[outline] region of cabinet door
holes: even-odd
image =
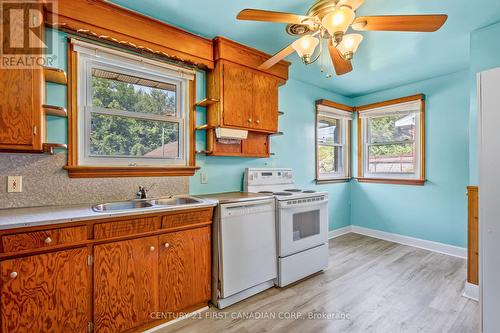
[[[277,80],[266,75],[255,73],[253,78],[254,110],[254,128],[266,131],[277,132],[278,124],[278,84]]]
[[[90,275],[87,266],[86,260],[88,252],[87,248],[76,249],[32,256],[0,262],[1,286],[0,308],[1,314],[1,333],[24,332],[86,332],[89,319]]]
[[[225,63],[223,69],[223,122],[225,126],[230,126],[244,128],[251,128],[253,125],[253,73],[241,66]]]
[[[95,332],[106,332],[115,333],[122,332],[147,323],[151,320],[151,313],[157,311],[158,299],[157,289],[158,273],[158,236],[117,242],[95,246],[94,251],[95,260],[94,267],[94,316]]]
[[[42,114],[41,110],[42,98],[43,78],[41,70],[15,69],[0,69],[0,149],[8,150],[41,151],[42,147]]]
[[[169,312],[183,310],[195,305],[208,302],[211,295],[211,268],[210,245],[210,227],[205,227],[168,234],[160,236],[159,282],[160,300],[160,311]]]
[[[242,141],[242,150],[244,156],[255,157],[269,157],[269,135],[266,133],[253,132],[249,132],[247,139]]]

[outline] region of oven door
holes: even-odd
[[[328,241],[328,201],[326,196],[323,197],[303,199],[291,201],[283,201],[279,202],[278,219],[278,235],[279,257],[283,257],[315,247]]]

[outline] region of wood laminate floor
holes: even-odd
[[[347,234],[330,241],[329,267],[326,271],[285,289],[273,288],[221,311],[212,308],[192,318],[181,321],[157,331],[162,333],[173,332],[179,333],[204,332],[281,332],[285,333],[300,332],[378,332],[382,333],[403,332],[425,332],[446,333],[479,332],[479,304],[461,296],[466,278],[466,264],[465,260],[355,234]],[[309,316],[318,316],[314,320]]]

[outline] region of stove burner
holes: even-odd
[[[307,190],[303,191],[303,193],[316,193],[316,191],[314,190]]]
[[[273,192],[271,191],[260,191],[257,193],[262,194],[273,194]]]
[[[302,190],[298,189],[287,189],[284,191],[289,192],[302,192]]]
[[[289,196],[294,194],[287,192],[276,192],[272,194],[275,194],[273,195],[282,196]]]

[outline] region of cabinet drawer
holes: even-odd
[[[25,250],[35,249],[63,244],[67,244],[87,240],[87,226],[80,226],[78,227],[74,227],[55,229],[6,235],[2,236],[2,243],[4,252],[13,252]]]
[[[104,223],[94,225],[94,239],[102,239],[123,236],[148,232],[160,229],[160,223],[158,217],[152,217],[148,218],[143,218],[119,221],[115,221]]]
[[[174,214],[163,216],[162,221],[162,228],[171,228],[180,227],[188,225],[212,221],[213,210],[214,209],[211,208],[207,209],[184,213]]]

